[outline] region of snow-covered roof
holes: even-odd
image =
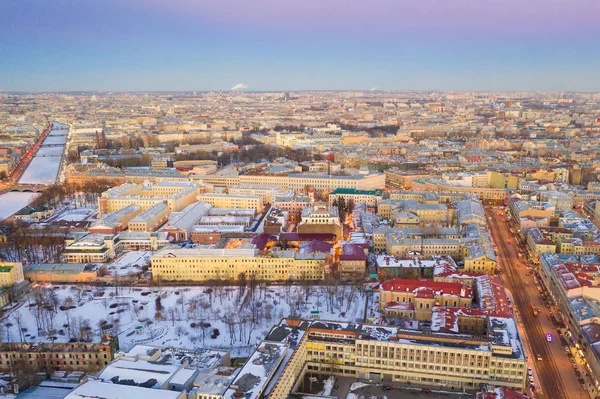
[[[185,393],[159,389],[151,389],[134,386],[107,383],[94,380],[90,380],[77,388],[65,397],[65,399],[130,399],[134,398],[155,399],[180,399],[185,397]]]
[[[239,392],[243,393],[246,399],[252,399],[259,398],[267,386],[271,378],[276,372],[289,348],[287,344],[273,342],[263,341],[257,349],[248,360],[240,371],[238,375],[223,396],[227,399],[235,399],[234,393]]]

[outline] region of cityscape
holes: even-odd
[[[0,61],[0,286],[0,399],[399,399],[410,398],[455,399],[600,399],[600,88],[597,74],[600,58],[581,54],[587,38],[569,47],[573,59],[557,61],[545,54],[542,69],[521,63],[490,66],[486,74],[458,65],[472,61],[484,70],[488,49],[472,52],[461,23],[465,17],[493,45],[497,28],[510,27],[525,39],[504,54],[520,58],[521,47],[565,29],[535,18],[526,26],[506,8],[480,26],[489,10],[462,0],[428,13],[434,2],[375,2],[370,10],[352,2],[343,9],[332,0],[302,4],[173,1],[172,7],[150,0],[107,1],[105,5],[57,0],[58,10],[35,0],[0,4],[0,13],[10,17],[0,33],[11,40],[0,48],[8,56]],[[431,26],[412,62],[383,57],[377,67],[357,58],[345,70],[333,71],[330,62],[361,53],[368,58],[387,42],[396,51],[408,51],[405,37],[391,45],[387,36],[421,27]],[[547,21],[581,21],[569,32],[582,35],[598,4],[583,0],[568,10],[561,3],[543,12]],[[432,45],[443,47],[448,39],[473,59],[442,50],[444,65],[430,60]],[[330,59],[319,59],[320,47],[339,39],[339,48],[330,47]],[[527,0],[520,11],[530,17],[541,1]],[[400,27],[388,24],[404,12]],[[98,67],[98,53],[111,46]],[[562,38],[552,51],[564,51]],[[405,81],[410,63],[414,77]],[[268,67],[254,65],[261,56]]]

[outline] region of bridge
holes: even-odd
[[[15,192],[29,192],[36,193],[43,192],[48,186],[44,184],[17,184],[8,188],[6,191]]]

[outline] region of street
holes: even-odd
[[[527,261],[518,259],[518,248],[515,237],[511,235],[505,214],[498,214],[498,210],[487,207],[486,215],[492,236],[497,247],[497,254],[499,267],[502,271],[504,284],[513,299],[513,307],[522,337],[526,347],[528,356],[528,365],[534,370],[535,388],[535,397],[542,398],[589,398],[587,392],[583,389],[577,379],[573,365],[569,361],[562,345],[557,331],[549,319],[553,309],[548,309],[541,299],[532,275],[527,266],[531,266]],[[533,308],[539,309],[539,315],[534,317]],[[552,334],[552,342],[548,341],[547,334]],[[581,364],[578,369],[583,370]]]

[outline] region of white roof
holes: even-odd
[[[178,399],[182,396],[182,392],[171,391],[159,389],[140,388],[135,386],[123,385],[102,382],[94,380],[90,380],[76,389],[64,398],[67,399],[130,399],[134,398],[155,399]]]

